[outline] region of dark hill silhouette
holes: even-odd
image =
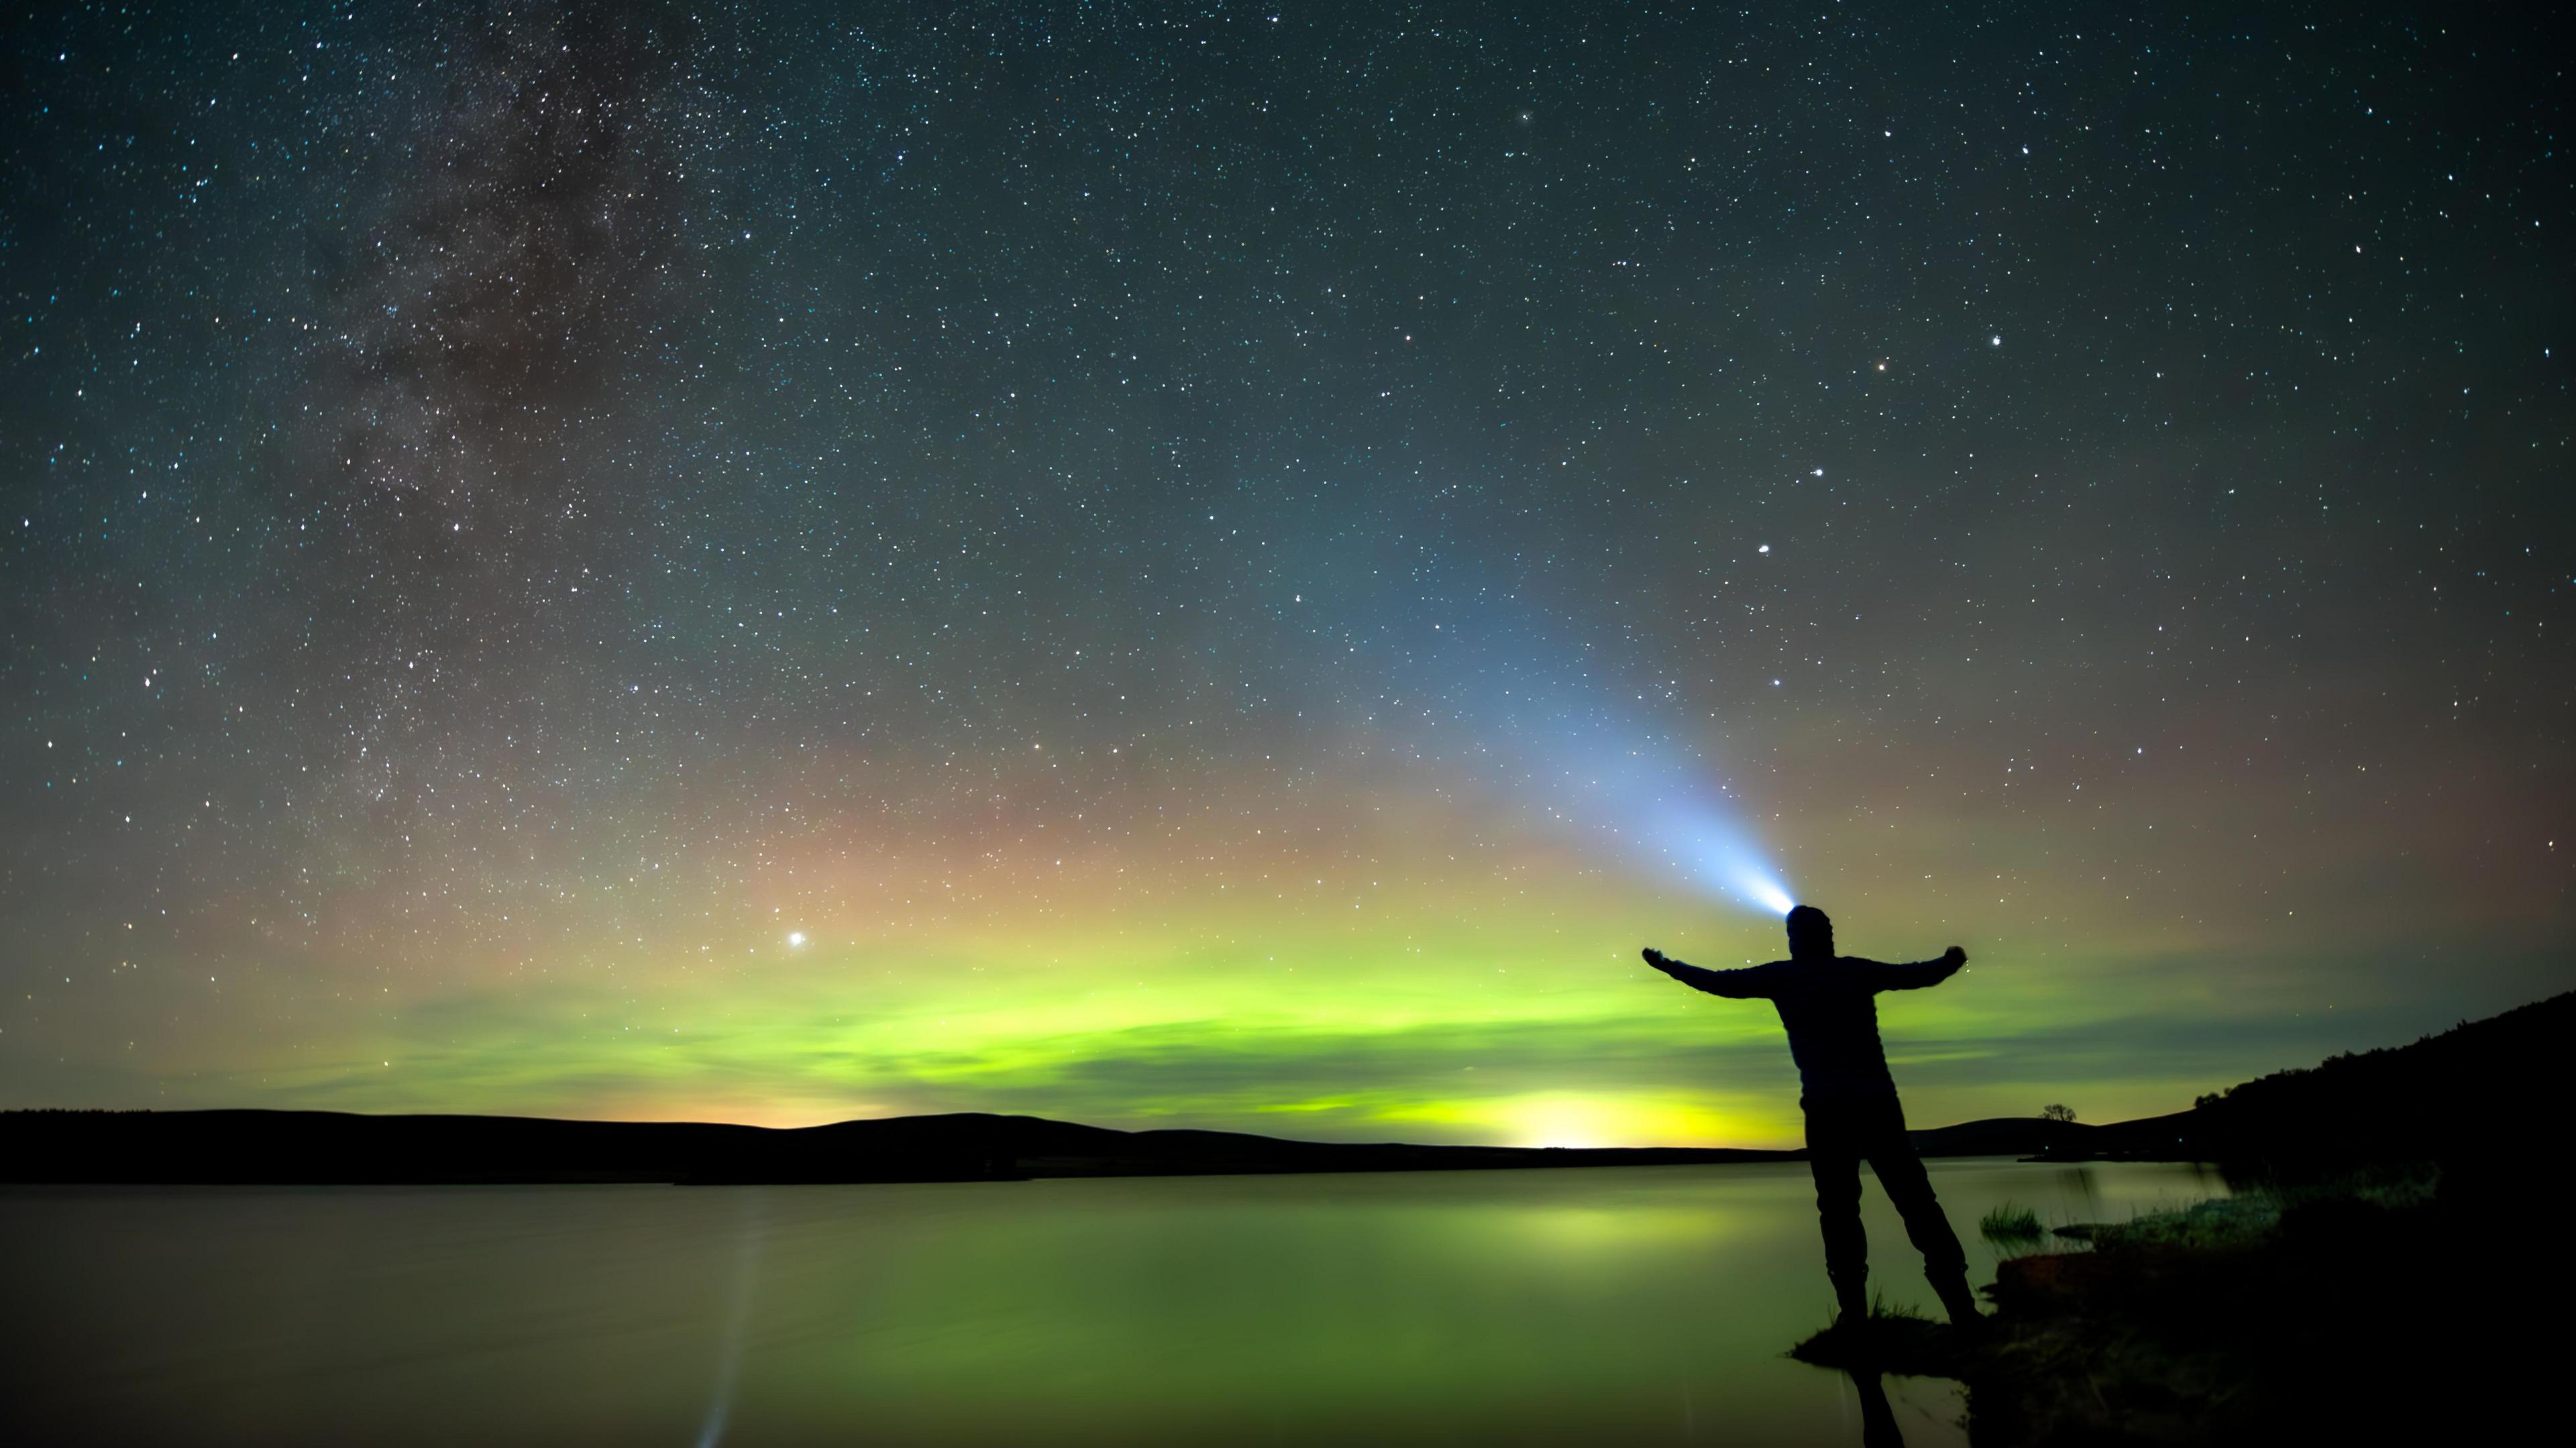
[[[2568,992],[2397,1047],[2331,1057],[2316,1067],[2278,1072],[2198,1099],[2188,1128],[2215,1161],[2268,1174],[2306,1176],[2394,1161],[2435,1161],[2555,1149],[2564,1136],[2565,1054],[2576,1037],[2576,992]]]
[[[262,1110],[202,1111],[23,1111],[0,1113],[0,1181],[132,1183],[872,1182],[1191,1174],[1551,1168],[1803,1160],[1804,1152],[1697,1148],[1565,1149],[1321,1143],[1204,1130],[1121,1131],[1033,1117],[969,1113],[862,1120],[785,1130],[716,1123],[635,1123],[460,1115],[390,1115]],[[1931,1156],[2062,1154],[2071,1158],[2131,1153],[2137,1140],[2167,1141],[2165,1133],[2132,1131],[2151,1122],[2089,1127],[2030,1118],[1996,1118],[1911,1133],[1920,1153]]]
[[[2099,1126],[2004,1117],[1913,1134],[1925,1155],[2020,1153],[2044,1159],[2207,1160],[2248,1176],[2308,1178],[2411,1162],[2453,1165],[2525,1155],[2554,1143],[2565,1078],[2556,1058],[2576,1037],[2576,992],[2567,992],[2403,1045],[2331,1057],[2315,1067],[2281,1071],[2199,1098],[2190,1111]]]
[[[1803,1152],[1684,1148],[1568,1149],[1321,1143],[1201,1130],[1120,1131],[1032,1117],[973,1113],[862,1120],[789,1130],[711,1123],[630,1123],[455,1115],[375,1116],[326,1112],[214,1110],[0,1112],[0,1181],[125,1183],[884,1182],[1049,1177],[1546,1168],[1803,1160]],[[2516,1108],[2557,1102],[2563,1089],[2553,1062],[2576,1032],[2576,991],[2398,1047],[2333,1057],[2316,1068],[2279,1072],[2201,1099],[2189,1112],[2103,1125],[1999,1117],[1910,1133],[1922,1156],[2015,1155],[2054,1159],[2214,1160],[2247,1171],[2300,1176],[2405,1160],[2445,1162],[2460,1177],[2552,1147],[2562,1131],[2554,1113],[2530,1119]]]
[[[2008,1155],[2069,1160],[2112,1159],[2161,1160],[2195,1159],[2189,1112],[2108,1124],[2088,1124],[2029,1117],[1988,1118],[1909,1133],[1920,1156]]]
[[[852,1121],[795,1130],[701,1123],[630,1123],[473,1116],[376,1116],[323,1112],[220,1110],[172,1112],[13,1112],[0,1114],[0,1181],[113,1183],[504,1183],[567,1182],[790,1183],[978,1180],[1047,1177],[1534,1168],[1791,1160],[1789,1152],[1677,1148],[1573,1150],[1299,1142],[1247,1134],[1189,1130],[1127,1132],[1031,1117],[971,1113]]]

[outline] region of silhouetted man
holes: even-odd
[[[1903,1220],[1943,1306],[1955,1323],[1972,1324],[1980,1315],[1966,1281],[1964,1255],[1911,1144],[1877,1029],[1874,998],[1879,991],[1922,988],[1944,981],[1966,964],[1966,952],[1954,944],[1939,960],[1900,965],[1835,955],[1831,921],[1821,910],[1802,904],[1787,915],[1790,960],[1735,970],[1707,970],[1669,959],[1650,946],[1642,954],[1647,963],[1696,989],[1724,997],[1771,999],[1780,1014],[1802,1079],[1806,1135],[1822,1224],[1827,1266],[1841,1315],[1852,1322],[1867,1318],[1867,1245],[1859,1210],[1859,1162],[1867,1158]]]

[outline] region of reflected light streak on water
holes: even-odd
[[[706,1414],[696,1441],[697,1448],[717,1448],[725,1435],[741,1369],[762,1240],[765,1194],[757,1189],[746,1190],[740,1200],[734,1269],[727,1297],[724,1328],[720,1343],[716,1375]]]
[[[1475,1442],[1482,1448],[1558,1448],[1565,1443],[1852,1443],[1841,1378],[1783,1356],[1831,1315],[1810,1179],[1803,1164],[798,1187],[20,1189],[0,1192],[0,1441],[114,1448],[136,1443],[259,1444],[263,1448],[559,1448],[569,1443],[869,1442],[930,1447],[1196,1448],[1205,1443]],[[2224,1182],[2182,1165],[1934,1160],[1929,1170],[1981,1284],[2004,1249],[1977,1234],[1981,1213],[2015,1202],[2049,1223],[2112,1221],[2225,1193]],[[1912,1448],[1964,1448],[1955,1386],[1901,1377],[1884,1384]],[[1921,1305],[1930,1294],[1885,1194],[1869,1191],[1862,1208],[1889,1302]]]

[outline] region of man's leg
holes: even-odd
[[[1846,1122],[1833,1103],[1816,1103],[1807,1108],[1807,1137],[1811,1169],[1815,1184],[1828,1273],[1836,1295],[1838,1312],[1856,1321],[1868,1317],[1866,1286],[1867,1258],[1865,1234],[1860,1214],[1859,1151]]]
[[[1966,1254],[1942,1211],[1924,1169],[1907,1136],[1900,1106],[1890,1101],[1871,1123],[1865,1148],[1878,1179],[1903,1220],[1913,1245],[1923,1254],[1927,1276],[1953,1323],[1964,1323],[1980,1317],[1975,1297],[1966,1284]]]

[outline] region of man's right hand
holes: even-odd
[[[1957,945],[1951,945],[1944,953],[1943,960],[1955,967],[1964,965],[1968,957],[1963,948]]]

